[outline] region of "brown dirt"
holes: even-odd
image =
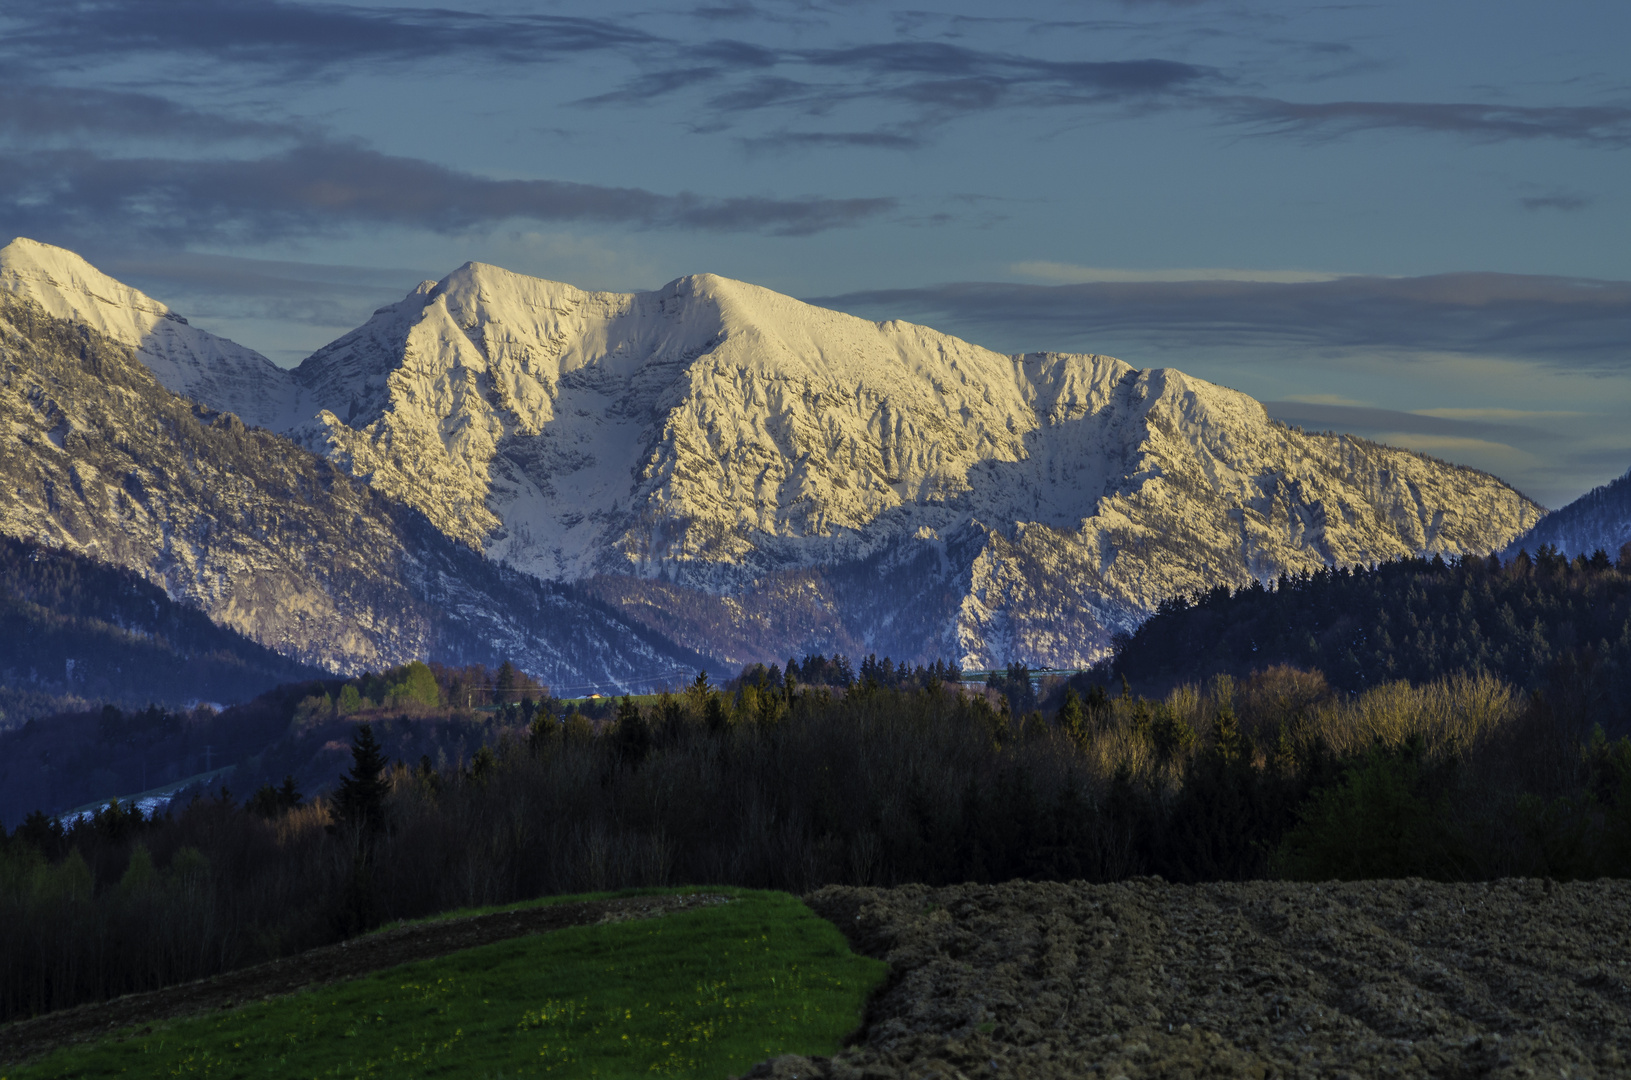
[[[727,902],[728,896],[698,893],[633,897],[535,907],[522,910],[393,927],[357,939],[199,981],[47,1014],[0,1027],[0,1063],[15,1063],[34,1058],[60,1046],[104,1038],[120,1029],[144,1028],[153,1022],[230,1008],[324,984],[352,978],[406,963],[512,938],[570,927],[656,917],[678,910]]]
[[[783,1078],[1004,1077],[1631,1077],[1631,881],[1566,884],[1523,880],[1448,886],[1414,880],[1314,885],[1268,882],[1181,887],[1147,879],[1113,885],[1047,884],[882,889],[826,888],[805,899],[846,931],[858,949],[891,962],[891,982],[873,1004],[856,1043],[831,1059],[780,1058],[757,1067],[750,1076]]]

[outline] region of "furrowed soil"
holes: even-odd
[[[332,982],[359,977],[375,971],[512,938],[570,927],[657,917],[675,911],[728,902],[728,896],[704,893],[625,897],[559,904],[398,926],[342,943],[199,981],[46,1014],[0,1026],[0,1064],[30,1060],[61,1046],[100,1039],[123,1029],[139,1029],[154,1022],[230,1008]]]
[[[833,1080],[894,1077],[988,1078],[993,1077],[1627,1077],[1631,1068],[1631,881],[1555,884],[1527,879],[1454,886],[1411,880],[1316,885],[1266,882],[1179,886],[1148,879],[1111,885],[1045,884],[879,889],[830,887],[805,898],[814,909],[844,929],[856,949],[891,963],[891,981],[874,1001],[853,1044],[830,1059],[780,1058],[757,1067],[749,1076]]]

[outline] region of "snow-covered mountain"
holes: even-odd
[[[1566,556],[1591,555],[1602,549],[1610,558],[1619,559],[1627,545],[1631,545],[1631,470],[1618,479],[1594,489],[1563,507],[1546,515],[1531,529],[1512,542],[1506,552],[1509,556],[1525,548],[1531,555],[1544,545],[1550,545]]]
[[[102,273],[71,251],[19,237],[0,250],[0,289],[34,300],[48,315],[86,325],[133,349],[165,389],[238,415],[245,423],[282,431],[305,417],[299,402],[299,388],[291,373],[251,349],[194,327],[163,304]]]
[[[558,687],[641,685],[652,675],[676,676],[693,669],[699,658],[587,597],[496,564],[445,535],[419,515],[288,440],[182,398],[161,386],[131,346],[80,321],[53,317],[28,296],[0,289],[0,507],[0,534],[43,542],[129,569],[254,641],[309,664],[352,672],[426,658],[455,663],[509,659]]]
[[[301,364],[298,375],[320,413],[300,437],[497,559],[547,578],[583,581],[632,613],[747,660],[803,647],[799,634],[899,656],[948,654],[978,666],[1018,657],[1065,665],[1093,660],[1167,595],[1306,569],[1426,552],[1489,552],[1535,522],[1541,509],[1494,477],[1346,436],[1306,434],[1273,422],[1252,398],[1171,370],[1140,370],[1105,356],[1046,354],[1007,357],[912,323],[872,323],[711,274],[681,279],[652,294],[590,293],[473,262],[415,292]]]
[[[919,325],[869,322],[712,274],[683,278],[653,293],[598,294],[472,262],[415,291],[305,361],[286,382],[245,390],[193,376],[194,395],[217,409],[297,417],[281,430],[499,563],[581,587],[702,651],[748,661],[815,647],[956,659],[977,667],[1017,658],[1066,666],[1094,660],[1166,596],[1321,567],[1437,551],[1448,555],[1499,549],[1538,520],[1541,509],[1495,477],[1347,436],[1305,433],[1271,421],[1254,399],[1170,369],[1139,370],[1103,355],[1001,355]]]

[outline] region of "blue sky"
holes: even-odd
[[[1490,470],[1553,507],[1631,467],[1631,63],[1631,7],[1622,2],[1287,4],[1128,0],[979,4],[753,2],[433,5],[177,0],[0,1],[0,231],[69,246],[208,327],[291,364],[416,284],[472,258],[593,288],[648,289],[688,272],[719,272],[874,318],[909,317],[1001,350],[1105,351],[1140,366],[1172,366],[1249,392],[1303,427],[1348,430]]]

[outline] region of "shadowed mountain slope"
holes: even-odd
[[[1543,546],[1550,545],[1566,556],[1591,555],[1600,550],[1614,558],[1631,540],[1631,471],[1616,480],[1592,490],[1569,504],[1546,515],[1535,526],[1513,541],[1508,550],[1509,555],[1523,549],[1533,554]]]

